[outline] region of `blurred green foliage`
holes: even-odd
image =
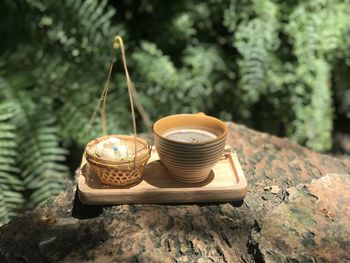
[[[128,60],[131,76],[141,96],[141,101],[153,120],[168,114],[203,111],[226,120],[234,120],[265,131],[287,136],[298,142],[318,151],[328,150],[331,145],[331,135],[335,101],[343,115],[350,113],[349,75],[350,71],[350,36],[349,1],[337,0],[287,1],[269,0],[244,0],[240,1],[218,0],[199,1],[191,0],[170,1],[128,0],[113,2],[90,0],[25,0],[19,1],[5,0],[0,4],[0,222],[6,222],[23,208],[26,198],[28,207],[42,203],[47,197],[58,193],[63,189],[68,170],[64,163],[71,144],[84,145],[88,140],[101,134],[99,127],[100,119],[96,120],[88,136],[84,137],[83,131],[95,107],[107,77],[107,70],[113,54],[112,46],[113,38],[116,34],[122,35],[126,43]],[[118,61],[108,99],[108,123],[110,133],[131,131],[130,115],[125,82],[120,61]]]

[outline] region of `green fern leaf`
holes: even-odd
[[[16,134],[16,127],[12,122],[16,112],[12,105],[9,103],[4,102],[0,104],[0,175],[0,224],[7,223],[14,215],[15,217],[22,207],[24,201],[20,191],[24,190],[22,181],[17,178],[19,170],[16,166],[17,164],[16,160],[17,156],[16,145],[15,141],[17,137]]]
[[[22,175],[27,189],[33,190],[33,194],[31,196],[31,201],[35,204],[39,204],[51,196],[59,194],[63,189],[65,180],[68,174],[68,168],[61,163],[65,160],[65,156],[67,151],[60,147],[59,144],[60,139],[58,135],[60,129],[55,124],[55,119],[46,115],[39,118],[36,116],[30,119],[31,126],[27,127],[21,133],[22,140],[18,145],[29,145],[20,151],[20,162],[22,169]]]
[[[274,51],[279,47],[278,30],[278,7],[273,1],[252,1],[252,9],[257,14],[252,18],[248,18],[244,16],[243,20],[239,23],[235,32],[235,36],[234,45],[238,50],[242,57],[238,62],[241,77],[240,82],[240,86],[242,90],[242,99],[245,104],[249,106],[257,102],[262,95],[268,94],[270,84],[269,79],[270,72],[274,61]],[[235,28],[230,24],[228,24],[229,29]],[[225,16],[230,16],[227,12]]]

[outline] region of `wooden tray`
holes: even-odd
[[[222,159],[218,162],[211,172],[207,180],[201,183],[191,184],[179,182],[173,179],[166,168],[162,164],[155,149],[152,149],[152,154],[150,159],[144,170],[141,182],[130,186],[123,187],[119,187],[104,185],[100,183],[98,178],[94,173],[86,162],[85,158],[83,158],[81,166],[77,173],[78,177],[78,192],[81,202],[87,204],[119,204],[142,203],[177,203],[200,202],[225,202],[244,199],[247,191],[247,182],[238,159],[236,153],[226,149]]]

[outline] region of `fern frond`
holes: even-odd
[[[333,4],[320,3],[323,8],[315,7],[311,7],[306,3],[301,3],[290,15],[290,21],[286,28],[287,33],[290,35],[294,45],[294,53],[297,59],[296,74],[299,80],[291,90],[291,101],[293,104],[293,110],[295,114],[295,118],[291,123],[289,133],[292,139],[298,142],[304,143],[311,148],[318,151],[322,151],[330,149],[331,145],[332,119],[332,105],[330,87],[330,70],[326,58],[328,53],[339,46],[342,38],[341,33],[343,30],[344,23],[339,22],[337,16],[344,17],[341,12],[335,13]]]
[[[171,112],[169,102],[176,97],[176,93],[181,93],[176,89],[181,88],[180,79],[176,68],[170,57],[164,54],[155,44],[145,41],[141,43],[141,47],[133,53],[132,58],[136,63],[136,73],[134,78],[138,79],[136,85],[139,89],[140,94],[146,94],[144,101],[147,109],[147,105],[162,105],[165,112]],[[148,109],[151,116],[157,116],[159,113],[157,109],[153,107],[149,107]],[[153,101],[149,101],[151,97]]]
[[[201,44],[202,45],[190,46],[184,51],[182,59],[184,65],[180,72],[182,79],[182,85],[181,90],[183,94],[181,94],[184,105],[190,105],[191,112],[204,111],[212,107],[212,101],[208,101],[207,98],[212,96],[214,92],[220,93],[218,85],[223,75],[219,73],[227,71],[227,67],[219,48],[214,46]]]
[[[72,139],[79,143],[79,144],[83,145],[87,142],[88,138],[96,138],[101,133],[100,126],[100,120],[99,116],[96,117],[96,121],[92,124],[89,131],[86,130],[86,127],[89,122],[90,115],[94,112],[94,107],[97,102],[93,103],[88,102],[84,103],[84,100],[80,100],[72,95],[66,99],[64,104],[59,111],[59,122],[62,123],[62,129],[61,134],[66,138]],[[78,93],[77,96],[82,97]],[[84,138],[86,132],[88,132]]]
[[[331,91],[329,85],[330,70],[326,61],[322,58],[314,58],[312,68],[305,68],[305,64],[301,65],[297,68],[297,72],[300,77],[299,79],[304,79],[304,82],[300,81],[293,84],[290,88],[290,99],[291,107],[295,115],[293,120],[288,125],[288,134],[291,139],[297,142],[302,143],[311,148],[317,151],[325,151],[331,147],[332,117],[333,112],[331,96]]]
[[[107,5],[107,0],[101,1],[92,0],[80,1],[75,1],[67,0],[58,2],[53,0],[45,1],[35,1],[27,0],[27,5],[38,13],[32,17],[36,20],[39,18],[38,24],[47,30],[46,34],[49,44],[59,44],[69,56],[76,58],[80,57],[77,62],[85,55],[91,56],[93,54],[97,55],[104,47],[107,51],[113,37],[116,33],[117,28],[111,25],[111,18],[115,15],[115,10]],[[65,16],[70,18],[62,22],[62,10],[65,10]],[[98,56],[96,56],[96,61],[98,60]]]
[[[168,55],[164,55],[163,51],[154,44],[149,42],[142,42],[140,49],[133,53],[133,60],[136,61],[136,69],[137,77],[140,81],[139,86],[139,91],[144,93],[148,98],[154,100],[150,102],[145,98],[143,99],[147,109],[147,104],[159,105],[156,107],[148,107],[151,114],[155,118],[164,113],[172,113],[204,111],[212,105],[208,98],[216,89],[216,83],[221,81],[219,73],[227,69],[226,65],[219,48],[206,44],[191,45],[184,50],[181,59],[182,67],[176,68],[175,64]],[[170,101],[178,101],[178,104],[171,104]],[[161,111],[158,110],[161,106]]]
[[[16,112],[11,103],[2,102],[0,105],[0,225],[8,222],[12,217],[16,215],[21,208],[24,201],[20,191],[23,191],[23,186],[22,181],[18,179],[18,175],[19,171],[16,160],[17,156],[16,145],[16,140],[17,136],[16,131],[16,127],[12,122]]]
[[[172,85],[178,85],[178,80],[176,77],[176,68],[169,56],[165,55],[155,44],[145,41],[141,43],[141,48],[133,54],[132,58],[137,63],[137,67],[138,73],[142,76],[155,84],[165,83],[165,80]]]
[[[271,1],[252,1],[256,16],[250,19],[245,18],[242,22],[239,23],[235,32],[235,36],[234,45],[238,50],[242,57],[238,62],[241,78],[240,85],[243,92],[242,97],[243,101],[249,106],[257,102],[262,94],[267,94],[269,85],[268,78],[268,73],[274,60],[274,51],[279,47],[278,30],[278,20],[277,16],[278,12],[278,8],[276,4]],[[232,28],[233,26],[228,27]]]
[[[68,168],[61,163],[65,160],[65,157],[67,151],[59,146],[60,139],[58,135],[59,133],[59,129],[55,123],[55,119],[47,114],[41,114],[41,116],[34,116],[30,117],[30,126],[24,128],[20,133],[22,139],[19,143],[19,145],[23,145],[19,151],[20,163],[22,170],[22,175],[24,183],[27,189],[33,190],[30,200],[35,204],[39,204],[51,196],[59,194],[64,188],[64,182],[68,174]]]

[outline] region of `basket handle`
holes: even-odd
[[[120,47],[121,49],[122,56],[122,60],[124,68],[127,84],[131,110],[133,127],[134,137],[134,154],[135,152],[134,161],[134,169],[136,166],[137,151],[136,136],[137,135],[136,122],[134,108],[133,96],[132,93],[133,89],[133,85],[127,68],[127,64],[126,59],[124,46],[122,38],[120,36],[116,36],[114,40],[114,48],[116,48]]]
[[[135,113],[134,109],[133,92],[136,96],[136,90],[132,82],[128,71],[123,40],[120,36],[116,36],[114,40],[114,45],[113,43],[114,49],[121,48],[122,60],[124,68],[126,79],[131,110],[133,127],[134,139],[134,150],[135,154],[134,159],[134,168],[136,167],[137,149],[136,137],[137,133]],[[110,80],[113,68],[113,66],[116,61],[116,56],[114,55],[110,65],[109,70],[108,77],[102,93],[98,103],[93,114],[90,119],[86,127],[84,136],[86,137],[88,132],[89,131],[99,109],[102,102],[101,113],[101,128],[104,135],[108,134],[107,133],[106,116],[106,104],[109,87]],[[138,109],[141,114],[143,119],[147,121],[148,126],[150,122],[148,116],[140,103],[138,103]]]

